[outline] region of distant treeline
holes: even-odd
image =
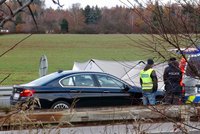
[[[62,33],[67,33],[90,34],[107,34],[120,33],[124,34],[137,33],[158,33],[157,29],[153,27],[161,26],[160,22],[164,23],[166,18],[167,22],[168,22],[170,18],[176,18],[181,20],[186,19],[189,23],[185,25],[188,31],[199,31],[200,25],[200,20],[199,7],[195,7],[187,4],[183,6],[179,4],[171,4],[159,5],[158,2],[148,4],[144,6],[136,6],[131,8],[123,6],[118,6],[111,8],[103,7],[105,8],[100,8],[97,6],[93,7],[89,6],[89,5],[82,9],[79,3],[75,4],[74,3],[70,9],[59,9],[45,8],[44,2],[39,0],[35,0],[30,7],[32,9],[34,17],[37,23],[38,24],[34,23],[33,18],[28,10],[21,12],[14,17],[12,21],[6,23],[3,28],[13,33]],[[14,8],[16,5],[14,1],[8,1],[7,3],[10,7]],[[5,11],[9,9],[1,5],[1,9]],[[176,31],[179,32],[184,32],[182,31]],[[188,21],[190,19],[193,21]],[[36,28],[36,24],[38,28]]]

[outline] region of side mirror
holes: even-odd
[[[131,88],[127,85],[124,85],[124,89],[122,90],[127,91]]]

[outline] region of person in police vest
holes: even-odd
[[[154,62],[152,59],[148,59],[147,62],[147,64],[144,69],[140,71],[140,83],[142,88],[143,94],[143,105],[154,105],[156,104],[155,95],[156,90],[157,92],[158,82],[156,73],[154,69],[152,69]]]
[[[168,67],[165,68],[163,78],[165,86],[165,96],[164,100],[166,104],[176,104],[176,105],[181,103],[182,93],[182,87],[180,83],[181,83],[182,77],[182,73],[179,67],[179,64],[177,60],[175,60],[177,59],[173,57],[169,59],[168,63]]]

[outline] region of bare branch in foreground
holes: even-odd
[[[31,36],[33,35],[31,34],[29,34],[29,35],[21,40],[15,44],[9,49],[0,55],[0,57],[4,56],[6,54],[10,51],[12,50],[22,42]]]

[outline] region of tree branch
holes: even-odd
[[[34,0],[31,0],[27,2],[23,5],[19,7],[19,8],[14,11],[13,10],[13,14],[6,16],[0,23],[0,27],[2,27],[5,23],[6,22],[9,20],[10,20],[16,15],[20,12],[25,8],[29,6],[33,1]],[[5,1],[4,0],[4,2],[5,2]]]

